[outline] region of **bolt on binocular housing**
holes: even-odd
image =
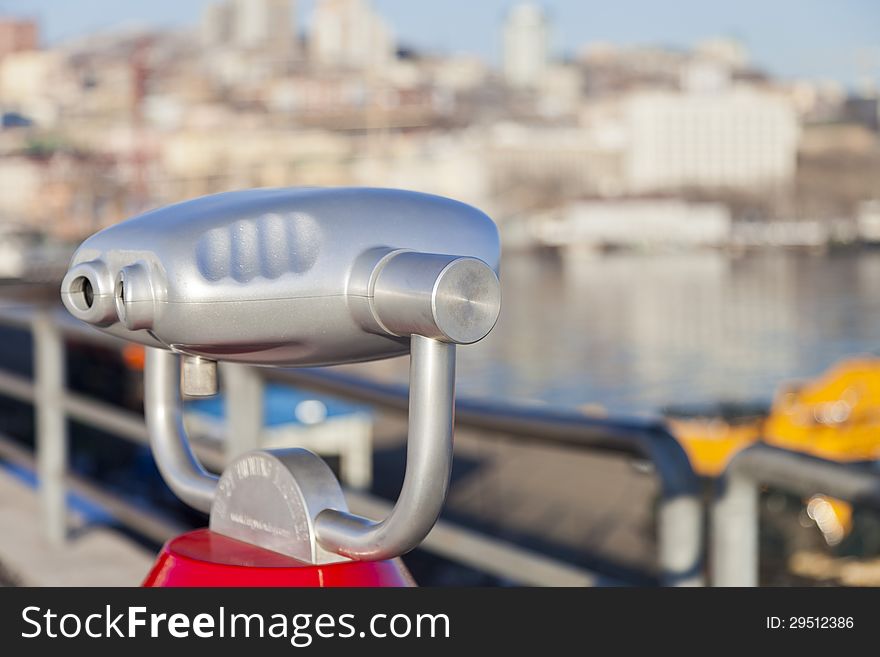
[[[165,481],[184,502],[211,514],[211,529],[315,564],[351,558],[372,560],[398,556],[418,545],[437,520],[448,486],[451,462],[455,345],[475,343],[491,332],[500,311],[499,242],[495,224],[481,211],[450,199],[399,190],[348,188],[340,189],[259,189],[213,195],[158,209],[100,231],[81,244],[62,283],[62,301],[73,316],[108,333],[147,346],[145,410],[152,450]],[[400,497],[389,517],[378,523],[349,514],[338,482],[321,459],[302,449],[245,454],[229,465],[219,479],[205,472],[193,455],[181,425],[180,384],[186,394],[209,395],[217,392],[216,362],[221,360],[264,366],[323,366],[411,354],[409,438],[407,468]]]

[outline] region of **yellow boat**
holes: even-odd
[[[671,429],[686,451],[696,471],[705,476],[719,476],[736,452],[757,441],[842,462],[870,461],[880,458],[880,358],[866,356],[846,360],[837,364],[827,372],[810,381],[786,384],[775,395],[768,415],[731,422],[715,418],[685,419],[668,419]],[[820,495],[805,501],[808,514],[816,523],[829,543],[836,544],[850,531],[852,523],[852,508],[844,502]]]

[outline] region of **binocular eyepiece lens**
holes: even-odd
[[[90,280],[84,276],[80,276],[74,280],[70,288],[71,294],[71,299],[76,306],[85,311],[92,307],[94,300],[94,291]]]

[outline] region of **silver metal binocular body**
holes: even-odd
[[[499,247],[496,225],[483,213],[459,202],[420,193],[380,189],[259,189],[218,194],[158,209],[100,231],[78,247],[62,286],[62,300],[72,315],[118,337],[191,355],[263,365],[327,365],[383,358],[407,353],[411,333],[464,345],[479,340],[490,331],[497,318],[501,300],[497,278]]]
[[[60,292],[70,314],[113,335],[148,346],[145,373],[145,413],[153,454],[166,483],[185,503],[211,514],[211,529],[315,564],[347,559],[384,559],[402,554],[419,544],[435,523],[446,495],[451,470],[456,344],[469,344],[484,338],[494,326],[500,310],[499,241],[495,224],[478,209],[441,197],[392,189],[261,189],[218,194],[155,210],[106,229],[87,239],[75,253]],[[389,516],[379,523],[349,514],[338,482],[318,456],[304,450],[247,453],[229,465],[219,480],[204,470],[193,455],[181,423],[180,374],[190,395],[216,393],[216,359],[273,366],[331,365],[391,357],[411,353],[407,467],[400,496]],[[172,351],[186,356],[181,369]]]

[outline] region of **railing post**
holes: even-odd
[[[716,496],[712,504],[711,517],[712,538],[711,543],[711,568],[713,585],[722,587],[735,586],[753,587],[758,585],[759,533],[759,495],[757,482],[749,477],[733,472],[717,483],[724,488]]]
[[[35,314],[32,325],[33,347],[33,367],[35,383],[36,451],[42,521],[46,537],[51,544],[61,547],[66,539],[66,494],[64,481],[67,461],[68,439],[64,406],[65,374],[65,358],[63,337],[48,308],[42,308]]]
[[[236,363],[225,362],[220,364],[226,401],[226,433],[225,454],[227,463],[245,452],[260,448],[260,437],[264,426],[263,404],[264,383],[258,371],[253,367]]]
[[[360,490],[368,490],[372,483],[372,420],[363,419],[358,413],[356,427],[351,427],[343,439],[337,440],[337,444],[341,445],[342,458],[340,468],[340,479],[350,487]]]
[[[702,561],[702,524],[703,510],[700,502],[695,494],[680,494],[672,496],[663,496],[658,511],[658,562],[662,586],[704,586],[704,579],[701,567]]]
[[[664,586],[705,586],[703,541],[704,527],[704,509],[702,501],[702,487],[681,444],[671,435],[665,425],[655,425],[646,430],[635,433],[634,437],[643,455],[653,463],[656,474],[660,481],[660,500],[657,510],[657,533],[658,567],[660,584]]]

